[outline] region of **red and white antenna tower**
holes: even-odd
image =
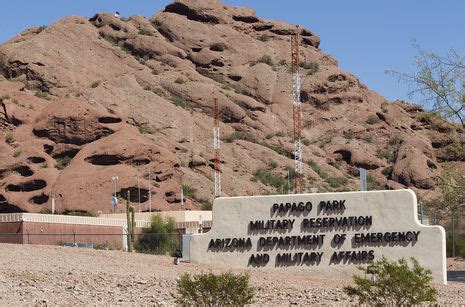
[[[295,32],[291,36],[291,47],[292,69],[292,86],[293,108],[294,132],[294,139],[295,151],[294,155],[295,173],[295,193],[301,193],[302,191],[303,166],[302,161],[302,156],[301,129],[302,131],[301,122],[301,112],[300,89],[301,80],[299,74],[299,26],[297,26]]]
[[[215,174],[214,177],[215,181],[215,185],[214,198],[221,196],[221,174],[220,151],[220,141],[219,118],[219,112],[218,99],[214,97],[213,114],[214,121],[213,136],[214,160],[214,170]]]

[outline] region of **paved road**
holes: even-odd
[[[454,271],[448,271],[447,274],[447,280],[450,281],[461,282],[465,282],[465,270],[459,270],[461,271],[456,270]]]

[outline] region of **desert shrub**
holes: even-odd
[[[383,158],[387,160],[388,162],[392,163],[396,161],[398,150],[399,149],[388,146],[386,146],[382,148],[378,148],[376,151],[376,156],[379,158]]]
[[[100,85],[101,81],[99,80],[95,80],[97,81],[93,81],[91,85],[91,88],[96,88]]]
[[[173,96],[172,98],[171,96],[171,101],[172,101],[174,105],[182,108],[188,110],[190,109],[190,104],[184,99],[178,96]]]
[[[324,179],[329,177],[329,175],[321,169],[319,165],[314,161],[310,159],[305,162],[320,176],[320,177]]]
[[[279,146],[267,143],[263,141],[259,143],[259,144],[268,148],[274,151],[280,155],[282,155],[290,158],[291,156],[289,152],[288,152],[283,148]]]
[[[255,141],[254,140],[254,138],[250,133],[242,131],[235,131],[227,137],[225,141],[229,143],[231,143],[236,140],[243,140],[251,142]]]
[[[263,42],[270,40],[271,37],[270,36],[266,34],[263,34],[257,37],[259,38],[256,38],[260,41],[264,41]]]
[[[236,274],[230,272],[218,274],[208,273],[203,273],[192,276],[185,272],[177,281],[177,295],[175,295],[176,303],[181,305],[202,306],[243,306],[252,303],[255,291],[253,287],[249,285],[249,280],[250,276],[246,273]]]
[[[299,66],[307,70],[307,75],[312,75],[319,71],[319,67],[318,63],[313,62],[301,61],[300,63],[299,61]]]
[[[201,210],[206,211],[211,211],[212,209],[212,204],[209,200],[205,199],[199,199],[197,200],[201,205]]]
[[[330,177],[326,179],[326,182],[333,188],[338,188],[344,186],[348,183],[348,179],[344,177]]]
[[[152,69],[152,71],[151,71],[153,75],[159,75],[160,73],[161,72],[157,69]]]
[[[180,77],[178,77],[175,81],[175,83],[180,84],[182,84],[186,82]]]
[[[383,190],[384,188],[384,186],[376,180],[376,178],[371,175],[367,175],[366,180],[367,178],[367,190]]]
[[[303,138],[302,141],[303,145],[308,146],[311,144],[310,140],[309,140],[305,138]]]
[[[9,100],[11,97],[9,94],[5,94],[1,96],[0,99],[5,100]]]
[[[395,146],[399,146],[403,141],[400,135],[396,134],[394,135],[390,138],[388,143],[390,144],[388,145]]]
[[[177,249],[179,249],[179,243],[175,220],[171,217],[164,218],[159,214],[153,214],[151,218],[151,222],[150,226],[142,228],[142,233],[139,237],[135,245],[136,250],[140,252],[165,255],[167,253],[171,254]]]
[[[48,27],[44,25],[43,25],[39,27],[37,31],[37,33],[41,33],[43,31]]]
[[[152,36],[154,35],[149,31],[145,29],[139,29],[138,33],[141,35]]]
[[[268,168],[271,169],[276,169],[274,168],[278,167],[278,163],[276,161],[272,160],[268,163]]]
[[[188,185],[183,184],[182,187],[183,193],[185,197],[194,197],[195,195],[196,190],[190,186]]]
[[[76,216],[84,216],[93,217],[97,217],[97,214],[93,212],[89,211],[79,210],[66,210],[61,214],[65,215]]]
[[[15,157],[15,158],[20,156],[22,152],[21,150],[17,150],[13,153],[13,157]]]
[[[283,66],[287,66],[288,65],[285,59],[281,59],[278,63],[278,65]]]
[[[275,188],[277,192],[292,190],[293,188],[293,180],[292,180],[295,176],[295,170],[292,168],[288,168],[289,174],[289,185],[286,174],[286,178],[282,176],[273,174],[270,170],[260,169],[253,172],[253,176],[251,180],[254,181],[259,181],[268,186],[271,186]]]
[[[382,171],[382,174],[388,177],[390,177],[392,173],[393,169],[393,167],[391,166],[387,166],[389,167],[385,167]]]
[[[361,304],[380,305],[394,305],[398,306],[407,305],[414,305],[426,302],[436,302],[437,290],[429,284],[432,279],[432,275],[431,271],[423,268],[414,257],[410,259],[414,267],[409,267],[407,260],[403,258],[396,261],[390,261],[384,257],[374,262],[370,269],[366,268],[358,268],[366,274],[371,273],[375,275],[375,281],[373,282],[366,277],[354,276],[353,279],[355,286],[348,286],[343,289],[351,297],[357,296]]]
[[[56,160],[56,167],[61,170],[65,168],[70,162],[72,158],[68,156],[64,156],[62,157],[58,157]]]
[[[366,123],[372,125],[377,123],[381,121],[380,120],[377,116],[371,115],[373,116],[369,116],[366,121]]]
[[[354,132],[351,130],[346,130],[348,131],[343,131],[343,137],[349,140],[352,140],[354,136]]]
[[[139,131],[139,133],[144,134],[151,134],[153,133],[152,129],[147,125],[145,124],[141,124],[137,126]]]
[[[365,137],[363,140],[367,143],[372,143],[373,142],[373,138],[370,134],[370,136]]]
[[[49,93],[39,90],[37,90],[34,95],[39,98],[46,99],[48,100],[49,99],[48,94]]]
[[[258,61],[258,63],[264,63],[270,66],[273,66],[273,62],[271,56],[269,55],[263,55]]]
[[[283,131],[280,131],[276,132],[275,136],[280,137],[284,137],[285,136],[285,132]]]
[[[7,133],[5,137],[5,142],[9,144],[13,143],[14,141],[15,143],[15,138],[13,134],[11,133]]]

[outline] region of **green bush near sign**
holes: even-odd
[[[398,306],[407,305],[414,305],[426,302],[436,302],[437,290],[429,284],[432,280],[432,275],[431,271],[423,268],[415,258],[411,258],[413,267],[409,267],[408,262],[405,258],[400,259],[397,261],[390,261],[383,256],[380,260],[376,261],[372,265],[367,268],[362,267],[358,268],[365,273],[374,276],[374,281],[366,277],[354,276],[353,279],[355,286],[348,286],[343,289],[351,297],[357,296],[361,304],[380,305],[394,305]]]
[[[149,227],[144,228],[135,246],[137,251],[140,252],[164,255],[168,253],[170,254],[179,248],[179,243],[175,220],[172,217],[164,218],[159,214],[153,214],[151,218],[151,223]]]
[[[252,302],[255,292],[254,288],[249,285],[249,280],[250,276],[246,273],[236,274],[229,272],[217,275],[210,272],[192,276],[185,272],[177,281],[177,295],[175,295],[176,303],[180,305],[193,306],[243,306]]]

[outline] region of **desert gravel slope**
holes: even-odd
[[[101,251],[64,247],[0,244],[1,257],[0,262],[0,305],[37,304],[127,304],[153,304],[160,303],[170,305],[175,304],[172,296],[175,286],[176,278],[184,272],[197,273],[211,270],[208,266],[184,263],[178,266],[172,265],[172,258],[140,254],[130,254],[118,251]],[[349,284],[351,280],[330,280],[302,274],[265,272],[252,270],[252,282],[258,289],[255,302],[259,304],[299,304],[306,305],[314,303],[325,304],[346,304],[352,301],[342,292],[343,286]],[[450,283],[446,286],[439,286],[439,304],[465,304],[465,283]],[[211,269],[215,272],[225,271],[228,269]]]

